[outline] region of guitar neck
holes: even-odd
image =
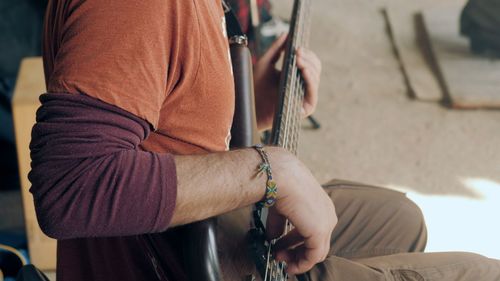
[[[271,144],[285,148],[291,152],[297,155],[298,142],[300,127],[300,117],[305,88],[304,82],[296,63],[296,56],[295,51],[300,47],[308,47],[310,28],[310,0],[295,0],[292,15],[287,45],[285,49],[285,54],[283,64],[279,89],[280,89],[276,111],[271,136]]]
[[[307,47],[309,38],[310,22],[310,4],[311,0],[295,0],[292,15],[281,75],[278,100],[271,135],[270,144],[282,147],[297,155],[298,142],[300,126],[302,104],[304,96],[304,81],[297,66],[296,55],[295,53],[298,47]],[[254,251],[256,254],[255,262],[263,280],[276,280],[285,281],[289,279],[287,273],[283,270],[285,266],[283,262],[275,261],[272,255],[273,244],[265,244],[265,234],[257,235],[256,244],[264,245],[266,246],[256,249],[260,249],[264,251]],[[287,220],[285,229],[285,233],[291,230],[292,225]],[[303,280],[301,276],[297,276],[298,280]],[[256,216],[261,216],[258,210]]]

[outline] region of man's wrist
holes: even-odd
[[[255,204],[259,209],[264,207],[268,208],[273,206],[276,202],[277,197],[278,187],[273,177],[272,169],[267,152],[261,144],[259,144],[254,146],[254,149],[258,152],[260,156],[262,161],[258,167],[258,174],[266,175],[265,194],[263,199]]]
[[[266,149],[268,157],[273,169],[273,178],[276,182],[280,189],[278,193],[277,200],[286,196],[289,192],[289,186],[288,182],[293,178],[297,166],[299,162],[297,158],[292,154],[283,148],[279,147],[271,146],[267,146]]]

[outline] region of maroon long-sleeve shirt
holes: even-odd
[[[32,131],[32,141],[30,145],[32,162],[32,169],[29,176],[40,226],[48,234],[59,239],[86,237],[121,236],[166,231],[175,206],[176,192],[176,173],[172,155],[164,153],[156,153],[140,150],[139,145],[150,133],[149,123],[125,111],[84,95],[58,94],[43,94],[40,99],[42,104],[37,113],[37,122]]]
[[[58,239],[58,264],[58,278],[62,280],[153,280],[170,278],[176,280],[184,278],[178,260],[178,256],[169,245],[173,239],[162,232],[167,229],[175,207],[176,191],[176,174],[175,165],[171,154],[147,152],[140,149],[139,145],[151,132],[147,122],[121,109],[84,95],[62,94],[43,94],[40,99],[42,105],[37,112],[37,122],[33,129],[31,146],[32,169],[29,174],[39,223],[43,231],[50,236]],[[154,267],[154,263],[163,268],[159,273]],[[163,255],[155,255],[157,250]]]

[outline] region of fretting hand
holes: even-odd
[[[284,49],[287,37],[286,35],[282,35],[272,44],[268,50],[257,62],[254,67],[254,78],[257,125],[259,130],[265,130],[271,128],[273,120],[279,89],[280,72],[276,69],[275,65]],[[318,89],[320,81],[321,67],[321,62],[314,52],[304,48],[300,48],[296,51],[297,61],[297,67],[299,68],[304,79],[306,91],[303,103],[301,116],[304,118],[312,114],[316,107],[318,99]]]

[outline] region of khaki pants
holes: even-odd
[[[401,192],[343,181],[334,180],[325,185],[325,189],[329,194],[335,204],[339,221],[332,235],[330,255],[324,262],[316,266],[305,276],[308,281],[427,281],[433,280],[448,281],[479,281],[500,280],[500,261],[487,258],[476,254],[456,252],[444,253],[422,253],[425,247],[427,236],[425,224],[420,209]]]

